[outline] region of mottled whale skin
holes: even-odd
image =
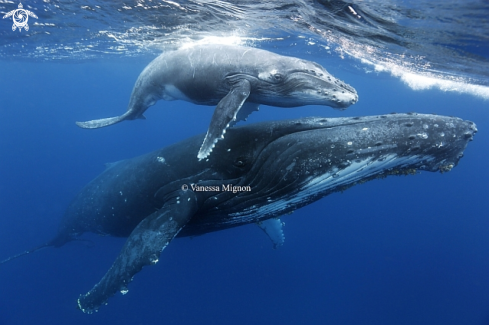
[[[78,299],[78,307],[87,314],[95,311],[118,291],[124,292],[135,274],[147,265],[156,264],[161,252],[175,236],[191,236],[256,222],[273,238],[280,241],[283,236],[277,218],[337,191],[342,191],[354,185],[385,176],[413,174],[417,170],[448,172],[457,165],[467,145],[477,130],[473,123],[456,118],[433,115],[421,115],[413,113],[364,117],[327,119],[321,118],[307,118],[295,120],[267,122],[230,129],[226,138],[216,145],[214,154],[208,159],[196,161],[193,155],[204,137],[200,135],[142,156],[113,164],[84,188],[75,198],[67,210],[55,238],[41,247],[62,245],[87,231],[107,235],[129,237],[112,266],[98,284]]]
[[[227,128],[240,120],[244,120],[262,104],[281,107],[294,107],[308,105],[324,105],[342,109],[357,102],[358,96],[355,89],[334,77],[317,63],[293,57],[282,56],[268,51],[248,47],[225,45],[199,45],[192,47],[164,53],[151,62],[139,76],[134,86],[126,113],[121,116],[83,122],[76,122],[78,126],[85,128],[98,128],[114,124],[126,120],[144,118],[143,113],[159,100],[183,100],[202,105],[217,105],[205,138],[197,156],[200,159],[207,157],[218,140],[223,138]]]

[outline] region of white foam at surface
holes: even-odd
[[[198,40],[194,40],[189,38],[184,39],[181,44],[180,49],[185,49],[190,48],[194,46],[211,44],[226,45],[231,45],[252,46],[256,43],[265,41],[276,40],[283,40],[280,38],[271,38],[263,37],[259,38],[242,36],[242,32],[238,30],[234,30],[229,33],[231,35],[223,36],[225,35],[220,36],[210,35],[205,36]]]
[[[430,75],[423,75],[409,70],[394,63],[388,64],[382,63],[375,63],[369,60],[361,58],[361,62],[373,66],[376,72],[388,72],[393,76],[399,78],[413,90],[425,90],[435,88],[437,88],[442,91],[462,93],[473,95],[488,100],[489,98],[489,87],[478,85],[468,83],[461,78],[452,77],[452,80],[448,79],[444,79],[440,76]]]
[[[182,45],[181,49],[191,48],[191,47],[199,45],[211,44],[232,45],[243,45],[245,42],[243,38],[239,36],[234,35],[228,36],[214,36],[210,35],[196,41],[190,40],[185,41]]]
[[[400,79],[413,90],[423,90],[436,88],[442,91],[462,93],[476,96],[485,100],[489,100],[489,87],[470,83],[470,81],[462,77],[444,75],[442,72],[432,71],[430,62],[426,61],[426,57],[404,57],[404,55],[390,55],[372,46],[358,43],[344,38],[334,36],[334,34],[315,29],[314,31],[319,34],[330,43],[339,45],[334,51],[344,60],[345,54],[351,57],[359,60],[366,65],[373,66],[375,72],[386,72]]]

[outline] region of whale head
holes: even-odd
[[[352,186],[391,175],[406,175],[415,174],[419,171],[448,172],[457,165],[467,145],[477,131],[474,123],[457,118],[413,113],[351,118],[306,118],[298,120],[268,122],[231,130],[225,140],[216,147],[213,164],[221,170],[232,164],[231,160],[240,162],[239,168],[244,170],[241,175],[235,174],[230,175],[237,186],[248,186],[250,190],[225,200],[217,206],[220,213],[226,212],[230,217],[222,222],[229,227],[276,217],[293,211],[332,193],[345,190]],[[230,153],[224,148],[234,148]]]
[[[257,72],[256,79],[251,81],[252,89],[251,100],[265,104],[282,107],[289,107],[309,105],[320,105],[329,106],[338,109],[344,109],[358,101],[358,95],[355,89],[349,85],[333,76],[322,66],[314,62],[291,57],[281,56],[276,55],[264,59],[264,64],[260,65],[261,69]]]

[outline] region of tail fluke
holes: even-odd
[[[125,119],[120,116],[118,117],[106,118],[95,120],[88,121],[84,122],[76,122],[76,126],[77,125],[82,128],[90,129],[94,129],[112,125],[120,122],[124,120]]]
[[[54,239],[46,243],[41,245],[25,251],[16,255],[10,257],[2,261],[0,261],[0,265],[1,265],[8,262],[18,258],[22,256],[27,255],[47,247],[58,247],[62,246],[68,242],[73,240],[75,239],[71,236],[67,235],[69,236],[58,234]]]
[[[2,261],[0,261],[0,265],[1,265],[15,259],[20,257],[34,252],[47,247],[53,246],[55,245],[48,243],[46,243],[44,244],[31,249],[10,257]]]
[[[100,119],[87,121],[83,122],[76,122],[77,125],[82,128],[90,129],[94,129],[112,125],[118,123],[127,119],[132,119],[137,118],[130,115],[134,115],[134,113],[131,109],[127,111],[122,115],[114,117]]]

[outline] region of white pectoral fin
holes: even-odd
[[[245,102],[239,110],[235,120],[234,120],[230,123],[230,127],[234,126],[237,122],[242,121],[246,121],[250,114],[254,112],[259,110],[259,104],[247,102]]]
[[[274,250],[284,244],[285,237],[282,228],[284,224],[280,219],[276,218],[271,218],[273,219],[269,219],[262,221],[256,223],[268,236],[272,241]]]
[[[216,142],[224,137],[225,130],[236,120],[239,112],[244,103],[249,96],[251,89],[250,81],[244,79],[235,83],[227,95],[218,103],[211,120],[206,136],[197,156],[199,160],[207,157],[211,152]]]

